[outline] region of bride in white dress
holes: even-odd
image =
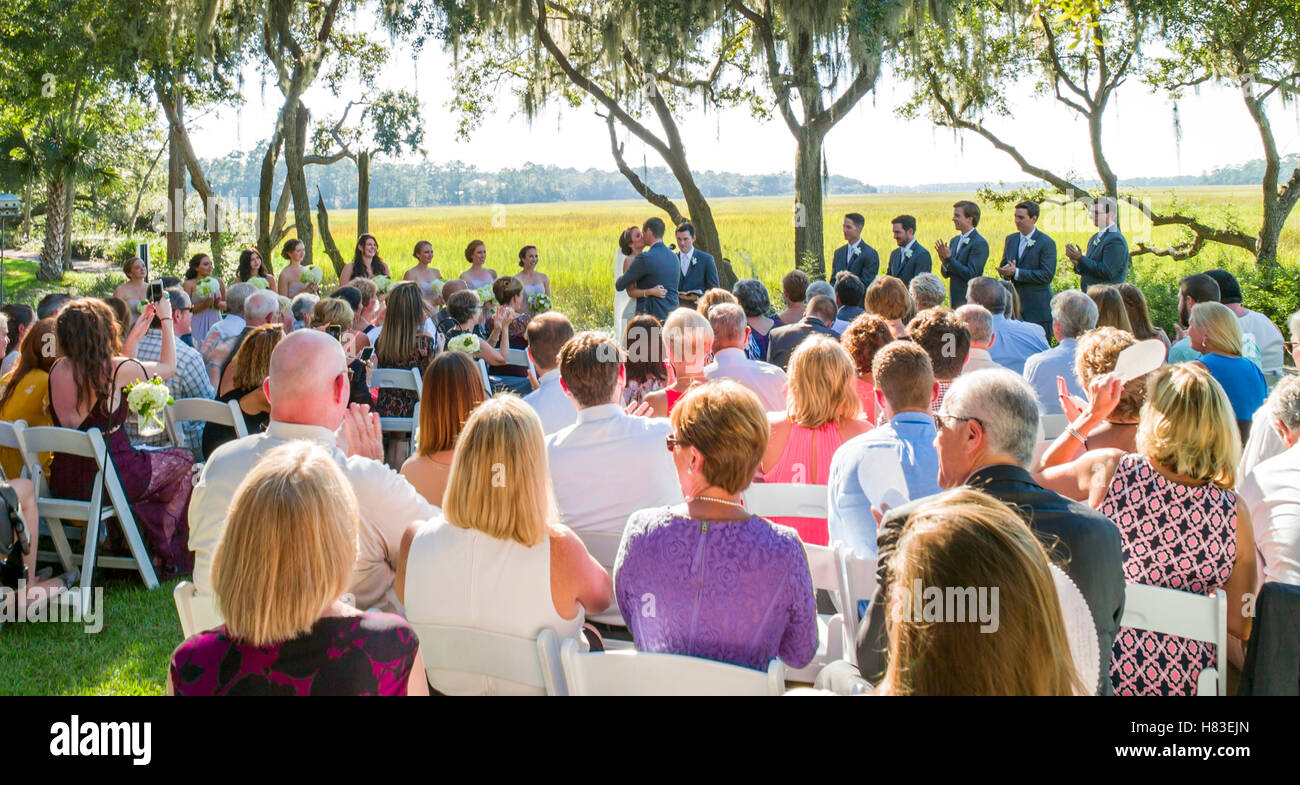
[[[634,257],[643,251],[644,245],[641,229],[636,226],[630,226],[619,237],[619,249],[615,256],[614,275],[616,280],[624,273]],[[615,339],[621,342],[625,331],[627,322],[636,315],[636,300],[623,291],[615,291],[614,298]]]

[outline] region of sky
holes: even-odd
[[[417,57],[399,43],[378,82],[385,88],[413,90],[424,106],[427,159],[437,164],[459,159],[487,171],[529,163],[614,171],[605,122],[596,116],[594,106],[548,108],[528,123],[505,92],[469,141],[456,140],[457,119],[446,106],[453,93],[454,72],[451,55],[431,45]],[[886,73],[867,97],[827,135],[825,152],[829,171],[877,186],[967,182],[1008,182],[1029,179],[1012,160],[978,136],[899,117],[895,110],[908,99],[908,84]],[[1182,136],[1175,133],[1173,102],[1134,79],[1119,88],[1106,115],[1106,153],[1120,178],[1192,175],[1262,157],[1258,134],[1237,92],[1223,87],[1204,87],[1177,102]],[[675,106],[690,164],[694,169],[759,174],[793,171],[795,143],[782,119],[759,122],[743,110],[706,111]],[[1011,98],[1012,116],[991,118],[987,125],[1033,160],[1054,170],[1077,173],[1082,180],[1095,178],[1085,122],[1050,96],[1035,95],[1027,84],[1023,94]],[[249,149],[268,136],[282,97],[277,88],[250,69],[245,78],[245,105],[191,121],[191,134],[202,157],[220,157],[231,151]],[[1270,115],[1281,154],[1300,152],[1300,105],[1285,107],[1275,100]],[[319,86],[308,92],[305,102],[315,117],[338,114],[349,98],[363,98],[359,84],[355,94],[336,98]],[[633,167],[662,165],[656,154],[631,138],[624,153]]]

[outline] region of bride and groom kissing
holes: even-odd
[[[692,225],[686,221],[676,228],[676,252],[662,242],[666,229],[664,220],[656,217],[646,220],[640,229],[644,249],[628,263],[625,270],[617,270],[616,290],[636,299],[636,314],[651,314],[663,322],[670,312],[680,306],[692,307],[703,293],[719,285],[717,269],[713,256],[694,247],[695,233]]]

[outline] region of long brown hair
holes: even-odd
[[[404,281],[393,286],[388,295],[384,327],[377,340],[376,351],[378,367],[404,367],[418,359],[418,338],[426,315],[422,290],[414,281]]]
[[[1158,334],[1151,320],[1148,306],[1141,290],[1133,284],[1125,282],[1118,285],[1117,288],[1121,297],[1132,328],[1131,332],[1139,341],[1157,337]]]
[[[0,396],[0,409],[9,402],[18,386],[17,382],[29,372],[34,370],[49,371],[57,358],[54,335],[55,327],[55,317],[48,317],[33,324],[27,329],[18,348],[19,356],[13,369],[0,380],[5,389]]]
[[[436,356],[425,372],[420,406],[418,452],[422,456],[429,456],[437,452],[453,449],[465,422],[474,409],[487,398],[478,368],[469,355],[462,352],[444,352]]]
[[[121,353],[121,336],[114,313],[107,303],[93,298],[81,297],[69,302],[57,316],[56,338],[59,351],[70,363],[77,392],[77,407],[87,409],[100,400],[110,401],[113,393],[113,359]]]
[[[249,331],[240,345],[232,362],[236,366],[231,380],[235,390],[245,390],[262,386],[269,373],[271,354],[275,347],[284,336],[283,327],[280,323],[261,325]]]
[[[656,317],[648,314],[640,314],[629,320],[625,328],[624,349],[628,356],[625,366],[627,383],[643,382],[653,379],[666,383],[669,377],[667,362],[667,351],[662,336],[662,324]]]

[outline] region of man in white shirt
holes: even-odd
[[[232,283],[226,290],[226,312],[222,319],[211,326],[205,336],[194,336],[194,340],[199,341],[199,351],[211,362],[209,355],[217,345],[236,336],[245,329],[247,323],[244,317],[244,307],[247,299],[259,290],[248,283]]]
[[[970,348],[962,370],[963,374],[989,368],[1001,368],[990,356],[989,349],[994,340],[992,314],[981,305],[969,303],[956,309],[955,315],[967,328],[970,333]]]
[[[1255,541],[1262,563],[1260,583],[1271,581],[1300,585],[1300,452],[1295,445],[1300,439],[1300,376],[1287,376],[1278,383],[1265,406],[1286,447],[1284,452],[1259,463],[1250,474],[1241,480],[1238,490],[1242,502],[1248,508]]]
[[[676,505],[684,500],[666,440],[673,430],[667,419],[638,417],[626,414],[620,404],[626,381],[623,350],[609,338],[597,332],[582,332],[565,344],[559,353],[559,368],[562,387],[578,408],[576,423],[546,437],[552,483],[562,523],[576,532],[603,567],[612,568],[624,527],[630,514],[638,509]]]
[[[358,531],[358,554],[348,590],[361,610],[376,606],[385,611],[403,612],[393,590],[402,534],[411,523],[441,517],[440,509],[429,504],[406,480],[382,462],[382,435],[377,417],[364,406],[348,406],[350,388],[345,357],[339,343],[326,333],[301,329],[284,338],[274,349],[264,390],[272,406],[267,431],[224,444],[209,457],[192,494],[189,510],[189,546],[195,553],[194,581],[198,594],[194,603],[197,627],[203,630],[221,623],[211,584],[212,558],[224,532],[229,506],[237,487],[263,454],[288,441],[300,439],[313,441],[334,450],[335,457],[356,494],[361,515]]]
[[[785,412],[787,375],[778,367],[765,362],[747,359],[745,351],[751,329],[748,325],[744,311],[740,306],[730,303],[721,303],[710,308],[708,319],[714,331],[714,361],[705,367],[703,373],[707,379],[731,378],[757,394],[766,411]]]
[[[1271,406],[1265,405],[1259,408],[1254,415],[1249,437],[1243,448],[1237,472],[1239,480],[1251,473],[1256,465],[1283,452],[1286,448],[1276,422],[1271,413]],[[1291,342],[1286,348],[1290,353],[1296,367],[1300,367],[1300,310],[1289,316],[1288,326]]]
[[[528,353],[538,376],[538,387],[522,399],[535,410],[542,422],[544,435],[549,435],[577,421],[577,408],[561,387],[558,360],[559,349],[575,334],[570,319],[557,312],[547,312],[534,317],[527,326]]]

